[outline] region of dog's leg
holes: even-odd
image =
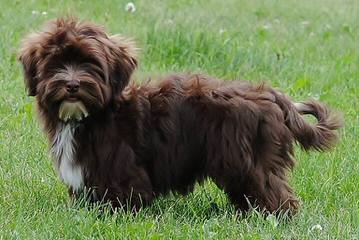
[[[219,184],[216,180],[217,186],[224,190],[228,197],[230,202],[234,205],[237,210],[245,212],[249,210],[249,206],[247,196],[245,195],[247,187],[245,181],[244,183],[242,179],[239,175],[238,177],[233,177],[225,179],[224,180],[224,184]]]
[[[107,194],[109,195],[108,197],[108,201],[110,202],[112,209],[121,208],[127,211],[137,212],[143,207],[145,207],[151,204],[154,197],[152,192],[148,191],[144,189],[133,187],[132,188],[128,186],[123,190],[126,190],[122,192],[120,191],[124,189],[117,189],[116,192],[109,192],[115,190],[113,189],[109,190]]]
[[[240,211],[246,212],[252,207],[258,207],[260,212],[261,211],[278,214],[287,212],[287,214],[291,216],[296,212],[299,205],[297,200],[294,195],[285,178],[279,177],[271,172],[267,172],[263,169],[258,168],[253,170],[245,176],[230,177],[223,175],[224,177],[219,181],[215,179],[217,186],[224,190],[232,204]]]
[[[226,193],[228,197],[230,202],[234,205],[237,210],[245,212],[249,210],[251,203],[252,196],[247,195],[250,191],[252,185],[248,182],[248,178],[246,178],[238,171],[233,171],[238,173],[229,174],[226,170],[222,171],[215,171],[209,175],[220,189],[221,189]]]
[[[246,181],[248,186],[247,187],[245,194],[251,205],[255,207],[258,206],[260,211],[266,211],[270,213],[275,213],[276,215],[285,213],[290,216],[296,213],[299,204],[293,193],[293,191],[288,184],[285,175],[275,173],[270,171],[270,170],[259,167],[254,170],[248,177]]]
[[[137,212],[141,208],[150,205],[154,199],[154,195],[151,182],[146,172],[140,167],[134,164],[130,163],[126,166],[126,171],[121,172],[122,174],[113,177],[110,181],[109,185],[105,186],[101,186],[97,187],[96,191],[96,195],[97,201],[104,202],[109,202],[114,211],[117,208],[123,209],[127,211]]]
[[[299,205],[298,201],[294,195],[293,191],[289,185],[287,179],[286,174],[294,165],[292,143],[293,139],[284,124],[279,124],[272,121],[267,121],[261,125],[258,131],[258,136],[254,144],[256,150],[253,157],[253,164],[249,172],[245,177],[245,194],[251,199],[251,203],[258,206],[262,210],[277,214],[287,212],[288,215],[292,215],[296,212]]]
[[[87,186],[79,191],[74,191],[72,187],[69,187],[68,192],[72,203],[78,200],[82,201],[84,200],[90,204],[103,203],[109,203],[112,209],[115,210],[118,208],[127,211],[137,212],[141,208],[150,205],[155,197],[150,179],[146,171],[140,166],[139,166],[130,160],[126,165],[122,165],[121,171],[115,169],[118,166],[113,166],[112,170],[115,170],[115,173],[122,173],[120,174],[113,174],[105,169],[107,172],[100,175],[100,179],[103,180],[105,175],[107,181],[92,181],[99,178],[99,176],[95,176],[86,183]]]
[[[258,131],[258,135],[252,145],[255,150],[253,153],[246,156],[248,159],[226,160],[222,162],[232,163],[231,166],[224,169],[220,167],[220,164],[211,169],[212,170],[209,175],[213,178],[217,185],[225,191],[231,201],[239,210],[246,211],[251,207],[257,207],[262,211],[273,213],[288,212],[289,216],[295,213],[299,204],[288,184],[286,176],[287,171],[293,167],[294,163],[292,157],[292,148],[290,134],[287,134],[286,128],[279,124],[272,126],[268,123],[264,123]],[[245,156],[244,154],[227,154],[227,156]],[[247,168],[241,167],[244,163],[249,163]],[[235,162],[243,164],[232,164]],[[219,172],[218,169],[223,169]]]

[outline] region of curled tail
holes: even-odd
[[[295,138],[305,150],[314,149],[318,151],[328,150],[337,142],[338,136],[337,130],[342,127],[343,121],[341,116],[330,111],[328,108],[318,101],[312,100],[305,102],[297,103],[293,103],[283,95],[277,95],[277,103],[282,109],[286,116],[286,124],[293,134]],[[307,114],[313,115],[317,120],[317,124],[311,124],[304,119],[301,115],[305,115]]]

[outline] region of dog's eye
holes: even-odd
[[[99,75],[101,79],[105,81],[105,75],[103,71],[100,67],[96,66],[95,67],[93,70]]]
[[[86,71],[87,72],[91,73],[95,75],[99,78],[103,80],[105,80],[105,75],[101,67],[97,64],[92,61],[93,62],[87,62],[82,64],[82,69],[83,67]]]

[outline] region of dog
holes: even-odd
[[[89,201],[93,202],[104,201],[110,204],[114,209],[125,206],[136,211],[140,208],[149,205],[156,197],[172,192],[186,194],[193,190],[195,183],[200,183],[209,178],[226,193],[238,211],[246,212],[254,206],[268,213],[286,212],[293,214],[298,211],[299,203],[287,181],[287,174],[295,164],[293,149],[295,143],[299,143],[304,150],[326,150],[331,148],[338,139],[337,130],[342,126],[341,117],[319,102],[312,100],[295,104],[282,92],[264,84],[255,85],[245,81],[224,81],[201,74],[175,74],[139,85],[130,79],[138,64],[137,49],[131,40],[119,35],[109,35],[102,26],[72,18],[59,18],[46,23],[41,31],[29,35],[23,40],[18,58],[23,67],[24,80],[28,95],[36,97],[38,114],[50,144],[50,151],[60,178],[68,187],[71,198],[79,197],[86,189],[91,191]],[[317,124],[310,124],[304,119],[303,114],[312,114],[317,120]]]

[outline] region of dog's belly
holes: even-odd
[[[60,123],[55,134],[51,151],[52,154],[55,159],[59,174],[64,183],[71,187],[73,191],[78,192],[83,186],[83,172],[82,168],[79,164],[74,161],[75,153],[74,132],[77,126],[71,123],[66,124]]]

